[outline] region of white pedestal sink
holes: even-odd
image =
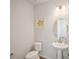
[[[52,43],[53,47],[54,47],[58,49],[58,56],[57,54],[58,58],[58,59],[62,59],[62,49],[64,49],[68,48],[68,44],[67,44],[63,42],[62,43],[58,42],[54,42]]]

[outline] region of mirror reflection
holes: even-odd
[[[54,34],[57,39],[61,41],[61,40],[66,39],[68,39],[68,17],[62,17],[58,18],[55,22],[54,27]]]

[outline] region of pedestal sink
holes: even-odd
[[[57,41],[52,43],[53,47],[56,47],[54,48],[58,49],[58,56],[57,54],[58,58],[58,59],[62,59],[62,49],[64,49],[68,48],[68,44],[67,44],[63,42],[59,42]]]

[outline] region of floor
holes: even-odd
[[[40,59],[47,59],[45,58],[41,56],[40,55]]]

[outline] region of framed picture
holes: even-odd
[[[39,19],[37,20],[36,20],[35,24],[36,22],[36,28],[44,28],[44,20],[43,19]]]

